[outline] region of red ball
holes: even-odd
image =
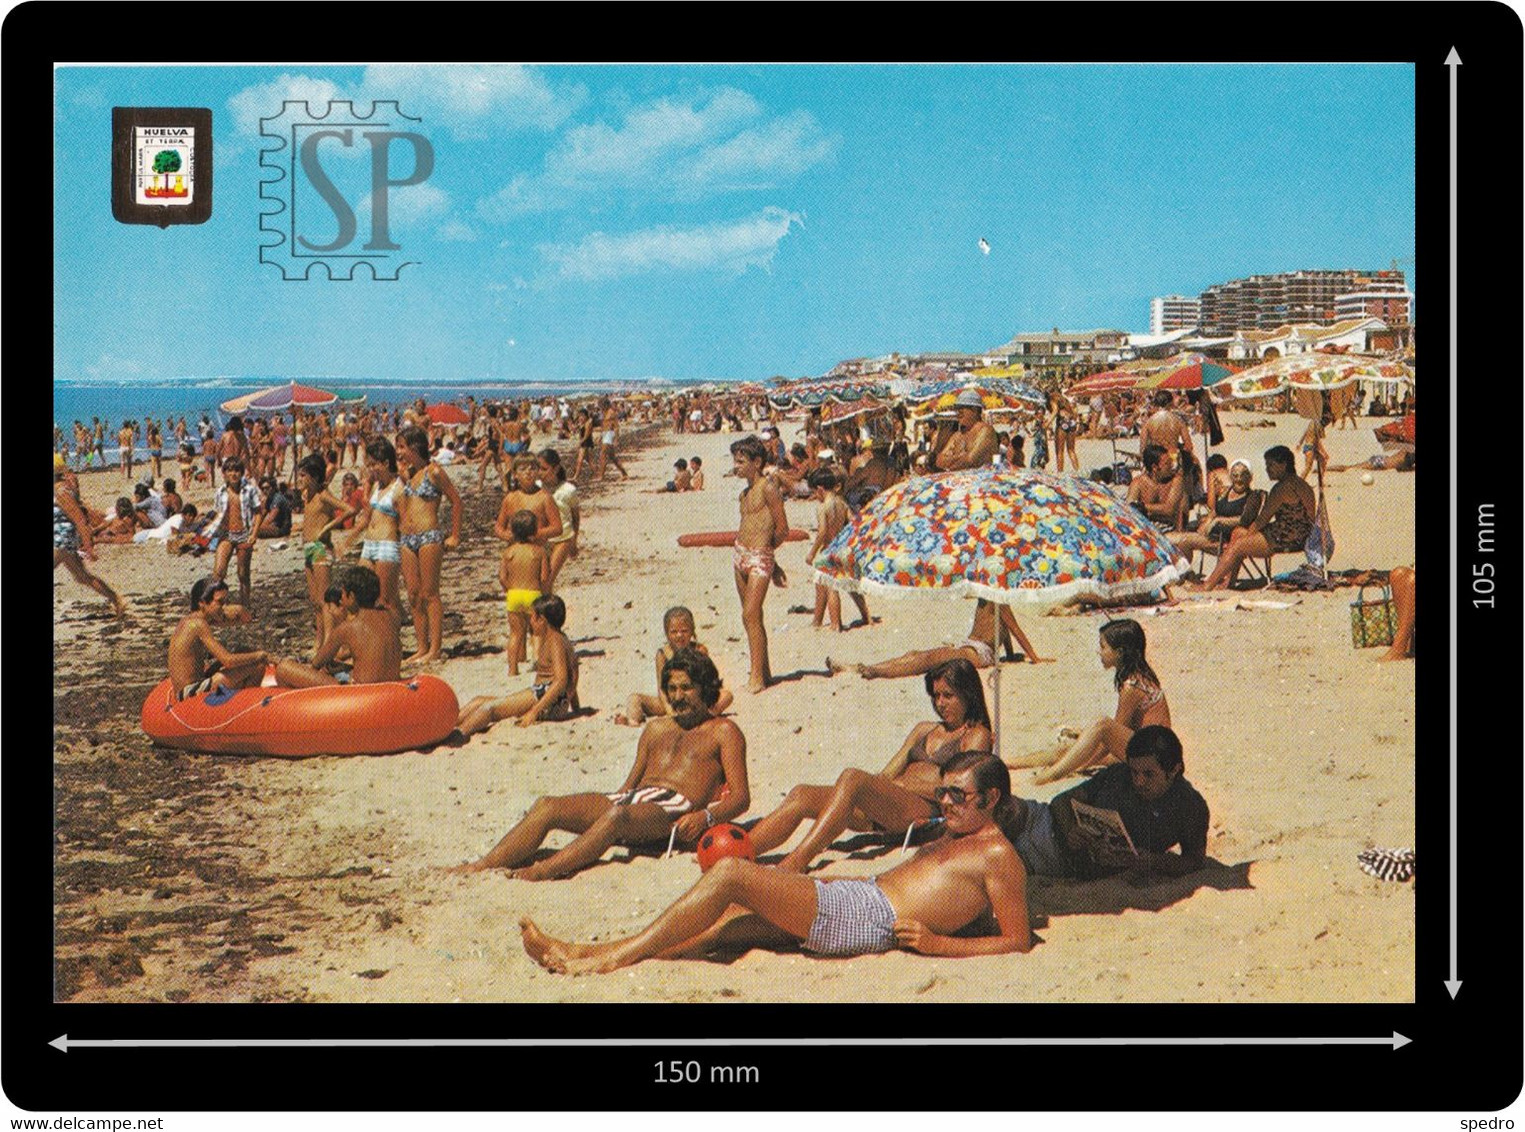
[[[735,857],[751,860],[755,860],[755,852],[748,831],[732,823],[724,823],[706,830],[698,841],[697,856],[701,871],[706,871],[717,861],[723,857]]]

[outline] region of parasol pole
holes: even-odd
[[[991,606],[993,615],[992,642],[995,659],[992,680],[993,693],[992,726],[993,745],[995,757],[1000,758],[1000,694],[1001,652],[1000,645],[1001,611],[1002,607],[992,601]]]

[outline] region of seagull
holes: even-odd
[[[985,238],[981,237],[978,242],[978,245],[982,253],[987,256],[990,254],[991,249],[989,244]]]

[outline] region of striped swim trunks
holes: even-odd
[[[695,805],[680,793],[667,787],[659,786],[645,786],[618,793],[611,793],[605,795],[614,805],[652,804],[658,806],[674,818],[695,810]]]
[[[873,879],[846,879],[826,882],[816,879],[817,911],[802,949],[823,956],[847,957],[889,951],[895,948],[893,928],[897,916],[888,899]]]

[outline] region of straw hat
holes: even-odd
[[[955,409],[966,409],[983,410],[984,404],[980,394],[973,390],[964,390],[957,395],[954,404]]]

